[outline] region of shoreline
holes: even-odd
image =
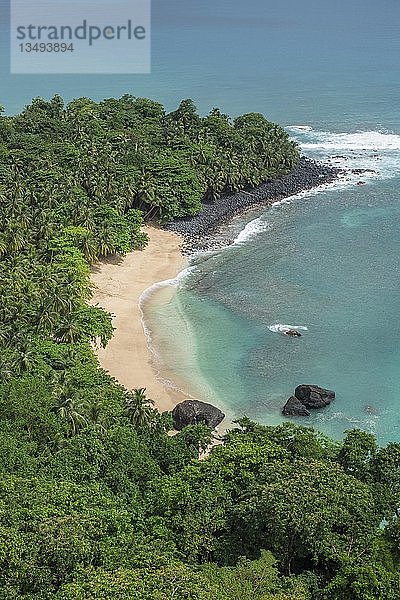
[[[152,296],[157,294],[160,283],[175,279],[188,265],[187,257],[206,250],[215,250],[227,246],[232,240],[218,240],[218,232],[234,218],[256,208],[261,209],[287,197],[311,190],[333,182],[347,171],[302,157],[300,164],[293,173],[261,185],[254,189],[223,197],[216,202],[205,203],[204,208],[198,215],[177,219],[167,224],[161,229],[146,225],[144,229],[149,236],[149,244],[144,250],[130,252],[124,258],[110,257],[93,266],[91,278],[95,288],[91,303],[99,305],[113,315],[114,334],[106,348],[96,347],[95,352],[102,368],[127,389],[145,387],[148,396],[160,412],[170,411],[180,402],[193,396],[177,387],[187,387],[167,368],[159,370],[155,355],[149,344],[149,333],[143,324],[143,303],[151,301]]]
[[[106,348],[96,347],[95,352],[101,366],[106,371],[127,389],[146,387],[146,395],[153,400],[156,408],[161,412],[172,410],[176,404],[186,399],[188,395],[175,388],[169,387],[159,378],[155,362],[143,324],[141,302],[143,293],[158,282],[174,279],[185,267],[187,262],[181,251],[182,237],[175,233],[148,226],[143,227],[149,237],[149,243],[144,250],[131,252],[122,258],[110,257],[93,266],[91,277],[95,289],[90,304],[97,304],[113,315],[114,334]]]
[[[302,156],[297,167],[291,173],[264,183],[254,188],[223,196],[215,201],[205,202],[202,211],[196,215],[176,219],[167,223],[163,228],[168,231],[177,233],[183,237],[182,253],[189,256],[197,252],[219,249],[234,242],[234,240],[218,240],[218,231],[231,222],[234,217],[242,215],[249,211],[258,207],[261,209],[288,198],[334,182],[346,174],[352,174],[352,170],[346,170]],[[361,170],[359,169],[357,174],[361,174]]]

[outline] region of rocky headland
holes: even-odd
[[[182,247],[182,252],[187,255],[200,251],[211,250],[225,245],[233,240],[218,240],[216,234],[219,228],[229,222],[233,217],[243,213],[257,206],[268,206],[275,202],[325,184],[331,183],[348,172],[339,168],[315,161],[303,156],[295,170],[291,173],[282,177],[268,181],[254,188],[250,188],[230,195],[224,195],[215,201],[206,201],[201,212],[195,216],[178,218],[164,225],[165,229],[182,235],[184,239]]]

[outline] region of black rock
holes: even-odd
[[[285,405],[282,410],[282,414],[286,416],[308,416],[311,414],[304,405],[299,399],[292,395],[287,401]]]
[[[308,408],[321,408],[326,406],[330,404],[335,397],[335,392],[322,388],[318,386],[302,384],[295,388],[295,397],[300,400],[301,403]]]
[[[293,329],[289,329],[285,331],[284,330],[283,334],[290,337],[301,337],[301,335],[299,331]]]
[[[231,221],[233,217],[253,207],[270,205],[276,201],[333,181],[345,173],[343,169],[316,162],[303,156],[300,160],[298,166],[289,174],[263,183],[256,187],[244,189],[234,194],[222,194],[218,201],[204,200],[201,212],[196,215],[177,218],[164,226],[165,229],[179,233],[183,236],[182,252],[187,256],[197,251],[214,250],[230,244],[232,240],[219,239],[219,228]]]
[[[224,413],[220,410],[212,405],[198,400],[190,400],[188,399],[179,404],[173,409],[172,413],[175,429],[180,430],[188,425],[205,424],[214,430],[219,425],[225,417]]]

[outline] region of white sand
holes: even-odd
[[[173,233],[150,227],[144,228],[150,239],[148,246],[142,251],[132,252],[119,261],[107,260],[97,263],[92,270],[92,281],[96,287],[91,303],[98,304],[113,315],[114,334],[106,349],[100,348],[95,350],[102,367],[128,389],[145,387],[149,398],[153,400],[160,411],[170,410],[187,396],[177,390],[164,386],[158,377],[143,327],[139,300],[143,292],[156,282],[174,278],[184,267],[186,262],[179,249],[181,237]]]

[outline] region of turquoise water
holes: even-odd
[[[374,169],[375,175],[363,176],[364,185],[357,185],[360,175],[318,192],[294,198],[263,211],[235,219],[227,235],[237,235],[237,243],[221,251],[194,258],[191,273],[181,280],[176,296],[172,301],[151,311],[150,321],[155,329],[174,332],[174,345],[193,348],[198,362],[186,361],[171,348],[166,337],[161,343],[166,363],[173,372],[186,373],[194,381],[207,381],[210,388],[201,390],[202,397],[225,408],[231,418],[245,415],[264,423],[281,423],[281,408],[298,383],[314,383],[336,390],[337,398],[330,407],[298,422],[311,424],[335,437],[340,437],[345,429],[357,426],[374,432],[382,442],[400,438],[400,323],[399,319],[400,299],[400,197],[399,186],[400,164],[400,135],[375,132],[340,135],[295,127],[289,129],[311,155],[331,160],[337,164]],[[274,330],[278,324],[306,327],[301,338],[287,338]],[[187,326],[183,333],[182,323],[191,324],[189,341]]]
[[[169,375],[182,379],[188,373],[197,393],[223,405],[232,417],[246,414],[263,422],[279,422],[280,408],[297,383],[314,382],[337,390],[336,403],[306,421],[338,437],[346,427],[357,425],[375,431],[381,440],[400,439],[398,409],[400,397],[399,340],[399,266],[400,78],[400,3],[396,0],[305,0],[280,3],[269,0],[202,0],[152,0],[152,71],[150,75],[19,76],[9,74],[8,33],[8,1],[0,0],[0,102],[9,114],[17,112],[34,96],[62,95],[68,100],[81,95],[99,99],[128,93],[155,98],[172,110],[182,98],[192,97],[203,114],[216,105],[232,115],[257,110],[288,127],[288,132],[302,144],[305,153],[316,158],[347,157],[332,159],[335,164],[374,169],[379,174],[362,186],[349,183],[234,221],[230,234],[239,235],[239,243],[216,255],[198,257],[192,275],[182,281],[174,300],[152,312],[150,320]],[[307,326],[301,339],[288,339],[268,329],[276,323]]]

